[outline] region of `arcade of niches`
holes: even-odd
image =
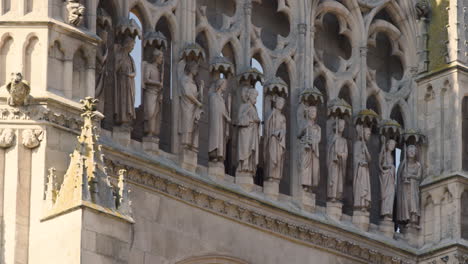
[[[396,263],[468,263],[468,0],[13,0],[0,0],[0,263],[94,263],[165,264]]]

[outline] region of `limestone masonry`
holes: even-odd
[[[347,264],[354,263],[411,264],[468,264],[468,0],[0,0],[0,264]]]

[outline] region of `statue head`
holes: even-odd
[[[415,159],[415,158],[417,154],[417,149],[415,145],[409,145],[407,148],[407,157],[411,159]]]
[[[252,88],[248,90],[248,98],[251,103],[255,105],[257,101],[258,92],[257,90]]]
[[[343,133],[345,128],[346,123],[344,119],[338,119],[337,124],[337,128],[335,129],[337,129],[339,133]]]
[[[11,83],[17,84],[20,83],[23,79],[22,73],[18,72],[15,72],[11,73]]]
[[[159,49],[154,49],[153,54],[153,59],[156,64],[162,64],[163,62],[163,55],[164,55],[162,51]]]
[[[307,119],[312,120],[316,120],[317,116],[317,110],[316,106],[309,106],[305,108],[306,113],[305,114]]]
[[[185,66],[184,72],[187,74],[192,74],[194,76],[198,74],[198,71],[199,67],[197,62],[195,61],[189,61]]]
[[[284,107],[285,103],[285,99],[282,97],[276,97],[275,102],[275,108],[279,110],[280,112]]]
[[[368,141],[370,139],[371,133],[371,129],[368,127],[364,127],[363,132],[363,139],[364,141]]]
[[[130,53],[134,48],[135,44],[135,42],[134,38],[133,38],[129,36],[128,36],[124,39],[123,46],[124,47],[126,51]]]
[[[212,89],[216,92],[218,92],[222,93],[226,90],[227,84],[227,80],[225,79],[219,79],[215,81],[213,85],[214,85],[214,89]]]
[[[396,145],[396,141],[392,139],[389,139],[386,144],[386,147],[388,151],[392,151],[395,150]]]

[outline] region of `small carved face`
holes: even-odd
[[[258,92],[254,89],[250,89],[248,96],[249,96],[249,99],[252,104],[256,104],[257,100]]]
[[[346,120],[340,119],[338,122],[338,132],[342,133],[344,131],[346,122],[344,121]]]
[[[221,79],[219,86],[219,90],[222,94],[225,90],[226,92],[227,83],[228,82],[224,79]]]
[[[392,151],[395,150],[396,145],[396,141],[392,139],[390,139],[387,143],[387,149],[388,151]]]
[[[280,97],[279,96],[276,100],[275,104],[275,108],[281,111],[284,108],[285,102],[284,98]]]
[[[23,78],[21,73],[19,72],[15,73],[12,73],[11,76],[11,82],[17,84],[21,82]]]
[[[314,106],[312,106],[307,109],[307,117],[311,120],[315,120],[317,116],[317,108]]]
[[[411,146],[408,146],[407,150],[407,154],[408,158],[415,158],[416,154],[416,147],[413,145],[409,145]]]
[[[154,62],[157,64],[162,64],[163,62],[163,55],[162,51],[161,51],[157,49],[155,49],[153,53]]]
[[[369,140],[371,133],[371,132],[370,128],[366,127],[364,129],[364,140],[367,141]]]
[[[193,75],[197,75],[198,73],[198,64],[194,63],[190,65],[189,72]]]

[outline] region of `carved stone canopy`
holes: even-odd
[[[143,47],[151,46],[155,47],[159,49],[167,49],[167,39],[164,35],[164,34],[158,31],[159,32],[147,32],[144,36]]]
[[[378,114],[374,111],[371,109],[365,109],[361,111],[360,111],[355,118],[355,124],[363,124],[369,127],[370,127],[375,124],[377,124],[380,118]]]
[[[98,13],[97,20],[97,24],[101,26],[103,28],[109,27],[110,29],[112,26],[112,20],[111,16],[104,10],[105,9],[99,8],[97,12]]]
[[[188,43],[182,51],[180,56],[181,60],[185,60],[186,62],[191,61],[204,61],[206,57],[204,50],[203,50],[199,44],[195,43]]]
[[[319,89],[314,86],[312,87],[307,87],[304,89],[303,90],[300,95],[300,102],[302,102],[306,104],[307,105],[316,105],[320,104],[324,102],[323,95],[320,91]]]
[[[255,68],[250,68],[245,72],[239,75],[238,78],[239,83],[246,82],[253,86],[257,83],[255,82],[259,82],[263,84],[264,82],[263,74]]]
[[[266,82],[264,88],[264,93],[267,94],[274,95],[278,95],[284,98],[288,96],[288,86],[284,80],[282,78],[278,77],[274,77],[274,78]]]
[[[413,145],[426,144],[427,142],[426,136],[421,132],[413,129],[409,129],[405,131],[404,131],[402,135],[402,138],[407,145]]]
[[[119,21],[115,32],[116,36],[129,36],[133,38],[137,37],[137,36],[141,38],[142,34],[142,31],[140,27],[134,19],[130,19],[126,18]]]
[[[382,120],[380,123],[380,134],[388,139],[393,139],[397,141],[400,137],[402,133],[402,128],[400,124],[396,121],[391,119],[385,119],[387,120]]]
[[[221,56],[217,56],[211,61],[209,71],[212,73],[216,73],[216,72],[224,74],[227,77],[234,75],[235,71],[234,66],[234,64],[225,57]]]
[[[341,118],[350,117],[352,114],[352,106],[347,102],[344,99],[336,97],[328,103],[328,116],[331,117],[336,117]]]

